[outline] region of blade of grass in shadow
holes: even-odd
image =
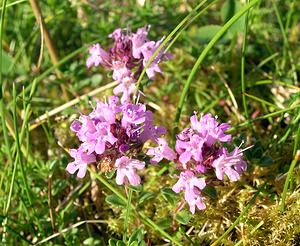
[[[248,25],[249,12],[251,12],[248,10],[245,17],[244,31],[243,38],[242,50],[241,59],[241,82],[242,98],[244,111],[246,119],[248,120],[249,118],[248,110],[247,106],[247,102],[245,94],[245,59],[247,43]],[[249,0],[247,0],[246,2],[248,5],[249,1]]]
[[[131,188],[129,187],[127,188],[129,189],[127,203],[126,207],[126,211],[124,223],[123,241],[125,243],[127,242],[127,238],[128,224],[130,212],[131,206],[132,194],[133,192]]]
[[[180,29],[174,38],[173,37],[170,43],[169,43],[164,52],[165,53],[169,50],[180,36],[187,28],[192,23],[197,19],[208,9],[218,1],[220,0],[215,0],[210,3],[197,14],[193,17],[192,16],[191,20]]]
[[[250,94],[244,92],[245,97],[248,97],[257,101],[263,104],[273,107],[277,109],[283,109],[281,108],[276,105],[265,100]]]
[[[281,65],[283,70],[285,69],[286,61],[286,56],[288,56],[292,68],[294,83],[296,84],[298,83],[297,72],[294,59],[292,54],[291,51],[291,47],[290,47],[286,32],[285,31],[282,21],[281,16],[278,9],[276,4],[274,0],[272,0],[272,5],[275,12],[276,16],[280,29],[283,39],[283,54],[282,63]]]
[[[77,55],[84,51],[88,49],[88,46],[100,41],[102,39],[97,39],[93,41],[78,49],[74,51],[67,55],[63,58],[56,64],[47,69],[47,70],[40,75],[35,78],[36,83],[38,83],[40,82],[48,76],[52,72],[57,68],[64,64],[73,58]],[[28,85],[25,90],[26,94],[30,89],[31,91],[32,84]]]
[[[254,122],[278,115],[289,111],[300,107],[300,104],[297,104],[288,108],[279,110],[262,116],[256,118],[251,120],[249,120],[233,127],[226,132],[229,134],[230,134],[234,132],[238,129],[245,127],[253,123]]]
[[[6,4],[6,8],[16,5],[22,3],[29,1],[27,0],[20,0],[10,3]],[[0,10],[4,9],[2,8],[4,7],[0,7]]]
[[[84,224],[89,224],[104,223],[108,223],[108,221],[104,220],[86,220],[84,221],[80,221],[68,227],[63,229],[56,233],[55,233],[48,237],[36,243],[35,245],[43,244],[57,237],[62,235],[67,232]]]
[[[154,222],[141,212],[137,211],[135,207],[131,203],[131,208],[135,211],[136,215],[140,217],[141,221],[146,224],[154,230],[158,232],[169,240],[176,245],[182,245],[181,243],[176,240],[178,239],[173,238],[173,237],[163,230]],[[126,198],[119,190],[114,187],[104,178],[99,174],[95,173],[92,169],[88,168],[89,172],[103,184],[109,189],[116,195],[125,203],[127,203],[128,202]]]
[[[138,91],[139,90],[142,79],[146,72],[146,71],[155,58],[163,47],[167,44],[176,33],[179,30],[188,22],[193,15],[197,13],[197,11],[209,0],[203,0],[181,21],[171,32],[163,41],[150,58],[147,62],[140,75],[136,83],[137,84],[135,92],[133,98],[135,98],[136,94]]]
[[[17,150],[16,157],[14,165],[18,165],[19,164],[21,172],[21,176],[24,184],[25,194],[26,192],[27,199],[29,202],[29,204],[32,209],[33,213],[33,217],[34,217],[41,234],[43,234],[42,225],[41,227],[40,221],[37,217],[33,203],[31,192],[30,192],[27,180],[27,176],[25,172],[24,167],[23,158],[20,144],[20,140],[19,136],[17,118],[17,101],[15,84],[13,82],[13,120],[15,136],[15,141]],[[22,129],[23,131],[28,127],[24,126],[25,129]]]
[[[247,205],[243,210],[238,217],[230,227],[225,231],[223,235],[216,240],[211,246],[216,246],[220,244],[224,238],[228,236],[231,231],[238,225],[243,218],[248,212],[248,211],[252,206],[255,202],[256,198],[259,194],[261,190],[260,188],[251,199]]]
[[[252,83],[248,83],[250,84],[246,87],[249,88],[256,86],[271,84],[277,85],[281,85],[287,87],[291,89],[298,90],[296,91],[300,92],[300,88],[291,84],[287,82],[280,81],[274,80],[276,81],[272,80],[260,80],[262,81],[257,81]]]
[[[16,92],[15,83],[13,83],[13,119],[15,135],[15,140],[17,148],[17,151],[16,162],[18,162],[21,170],[22,177],[27,198],[31,206],[32,206],[32,198],[29,190],[25,172],[23,163],[22,158],[23,160],[22,153],[20,143],[18,128],[17,117],[17,111]]]
[[[284,188],[282,194],[281,207],[281,211],[284,212],[286,208],[285,201],[286,201],[286,197],[288,189],[289,183],[291,181],[291,177],[294,169],[296,165],[300,158],[300,150],[298,150],[294,156],[293,160],[288,171],[288,173],[284,184]]]
[[[216,43],[225,33],[242,15],[260,1],[261,0],[254,0],[245,6],[227,22],[226,23],[217,33],[207,45],[203,51],[201,53],[193,67],[186,82],[178,104],[177,109],[175,120],[175,126],[173,132],[173,137],[175,140],[175,136],[178,130],[178,126],[183,106],[190,87],[191,83],[199,68],[208,53]]]
[[[2,66],[2,41],[4,30],[4,21],[6,10],[6,0],[2,0],[2,8],[0,24],[0,109],[1,119],[2,129],[6,151],[7,156],[9,162],[8,163],[11,167],[13,166],[12,180],[16,179],[15,178],[16,170],[16,164],[13,164],[13,160],[12,155],[10,149],[10,142],[9,140],[5,117],[6,113],[3,95],[4,97],[3,87]],[[2,244],[6,245],[6,239],[7,227],[8,219],[7,217],[8,213],[8,209],[10,205],[11,197],[13,186],[11,182],[10,187],[9,194],[8,194],[5,207],[4,208],[4,215],[5,217],[2,223],[3,228],[2,237]]]

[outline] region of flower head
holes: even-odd
[[[154,156],[150,159],[150,163],[155,164],[156,164],[162,160],[164,158],[170,161],[174,160],[176,157],[176,155],[174,151],[169,147],[167,142],[166,139],[162,138],[158,138],[158,146],[154,148],[149,148],[146,154],[152,156]]]
[[[87,165],[96,161],[95,155],[91,154],[87,154],[86,151],[85,153],[82,147],[78,148],[80,149],[71,149],[70,152],[70,156],[74,158],[75,160],[67,165],[67,170],[70,174],[74,174],[78,169],[77,177],[82,178],[84,177],[87,169]]]
[[[144,168],[145,167],[145,163],[135,159],[132,159],[126,156],[124,156],[116,160],[115,166],[117,170],[116,181],[117,185],[121,185],[129,181],[130,184],[134,186],[139,185],[141,180],[136,171],[136,170],[140,170]]]
[[[206,185],[205,180],[201,178],[197,178],[195,174],[193,172],[186,170],[188,171],[181,172],[180,175],[179,179],[176,184],[172,188],[174,192],[179,193],[180,191],[184,191],[185,193],[184,197],[185,197],[186,202],[190,205],[190,210],[194,215],[195,211],[195,206],[197,206],[197,208],[201,210],[206,208],[205,204],[203,203],[203,199],[201,196],[201,190],[203,190]]]
[[[230,153],[228,152],[226,148],[222,148],[219,152],[219,157],[214,160],[212,164],[212,165],[215,169],[216,175],[219,180],[223,180],[224,174],[226,174],[231,181],[237,181],[242,173],[242,172],[246,170],[247,166],[246,162],[242,159],[243,153],[242,155],[242,151],[238,148],[236,148]]]

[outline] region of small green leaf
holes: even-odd
[[[132,245],[131,244],[131,243],[136,242],[141,242],[143,239],[143,229],[136,229],[132,234],[129,239],[128,244]]]
[[[120,241],[117,241],[116,246],[126,246],[126,244],[122,241],[118,240]]]
[[[217,33],[222,27],[223,26],[215,25],[207,25],[199,28],[195,34],[194,38],[203,44],[208,43]],[[224,42],[228,41],[231,37],[231,36],[227,31],[220,40],[219,42]]]
[[[254,159],[258,159],[262,158],[263,153],[263,149],[261,147],[257,147],[253,150],[252,155]]]
[[[203,193],[207,195],[213,199],[217,199],[218,197],[218,195],[216,189],[214,187],[210,186],[207,185],[202,191]]]
[[[136,241],[133,242],[129,244],[128,242],[128,245],[133,246],[139,246],[139,243]]]
[[[99,245],[100,241],[99,240],[95,240],[95,239],[91,237],[89,238],[88,238],[85,240],[83,242],[84,245]]]
[[[224,24],[238,12],[239,12],[242,7],[240,1],[234,0],[226,0],[222,6],[221,9],[220,13]],[[245,16],[246,15],[242,15],[230,28],[229,31],[233,34],[235,34],[243,31],[244,30]]]
[[[183,210],[179,212],[176,216],[176,221],[181,224],[186,225],[187,225],[192,217],[191,213],[186,210]]]
[[[259,166],[263,167],[267,167],[272,165],[273,163],[273,159],[269,156],[265,156],[261,158],[261,159],[258,163]]]
[[[2,50],[2,74],[6,75],[8,73],[8,69],[9,69],[13,62],[13,58],[6,53],[6,52]]]
[[[106,172],[105,175],[108,179],[112,179],[114,177],[115,171],[116,170],[111,170],[113,171]]]
[[[127,204],[116,195],[114,194],[107,196],[105,200],[107,203],[118,206],[122,206],[125,207],[126,205]]]
[[[138,185],[136,186],[130,186],[130,188],[134,191],[138,192],[142,192],[143,190],[143,186],[142,185]]]
[[[102,81],[103,78],[101,74],[95,74],[97,75],[93,75],[91,79],[93,87],[94,86],[99,86]]]
[[[162,229],[166,229],[170,227],[172,222],[172,219],[169,215],[168,217],[161,219],[155,223]]]
[[[115,239],[109,239],[108,243],[109,245],[110,246],[116,246],[117,242],[117,240]]]
[[[138,199],[139,203],[140,204],[141,204],[146,201],[154,198],[155,197],[155,193],[151,192],[142,192],[139,197]]]
[[[161,191],[163,196],[167,202],[168,201],[171,205],[175,205],[175,204],[177,201],[177,196],[175,192],[173,192],[173,190],[169,188],[163,188]]]

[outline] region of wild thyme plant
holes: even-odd
[[[209,114],[198,116],[196,111],[190,119],[190,126],[184,129],[176,137],[175,151],[170,147],[167,139],[163,137],[166,133],[165,127],[155,125],[152,112],[146,109],[146,104],[136,101],[132,97],[136,89],[135,82],[148,61],[159,46],[163,39],[156,42],[148,39],[149,26],[138,29],[136,33],[117,29],[108,36],[114,40],[114,44],[107,53],[99,44],[92,45],[89,50],[90,55],[86,63],[87,67],[102,65],[113,71],[113,79],[120,82],[113,91],[116,96],[112,96],[105,102],[98,101],[89,115],[82,115],[72,123],[71,130],[75,132],[81,144],[79,148],[70,150],[70,154],[74,161],[68,164],[67,171],[73,175],[78,169],[77,177],[84,178],[88,164],[97,163],[97,168],[103,172],[116,171],[116,183],[120,185],[129,184],[133,186],[139,185],[142,181],[137,171],[146,168],[145,157],[150,156],[150,164],[155,165],[164,159],[174,162],[179,173],[173,177],[179,179],[172,188],[174,192],[179,193],[184,190],[184,198],[190,209],[191,213],[195,214],[195,208],[205,209],[204,197],[201,192],[214,177],[222,181],[225,175],[232,181],[237,181],[247,165],[243,158],[243,152],[239,147],[235,147],[233,151],[229,151],[223,144],[231,142],[232,136],[225,133],[231,126],[225,123],[219,124],[217,118]],[[170,54],[164,54],[162,49],[146,70],[148,77],[154,80],[156,72],[162,73],[158,63],[172,58]],[[148,140],[157,145],[143,152],[143,146]]]

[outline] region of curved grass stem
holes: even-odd
[[[158,232],[163,236],[169,240],[174,244],[179,246],[182,245],[179,241],[170,235],[162,229],[154,222],[141,212],[137,211],[135,206],[131,203],[131,205],[130,206],[135,213],[132,214],[140,218],[143,223],[148,225],[149,227]],[[125,203],[126,203],[127,205],[128,201],[124,195],[117,189],[110,184],[107,180],[100,175],[94,172],[93,171],[92,169],[88,168],[91,174],[109,189],[116,195]]]
[[[286,178],[282,195],[281,207],[281,211],[284,212],[286,208],[285,201],[286,201],[286,197],[288,189],[289,183],[291,180],[291,176],[292,178],[293,171],[297,163],[300,158],[300,150],[298,150],[295,155],[293,160],[291,164]]]
[[[216,240],[211,246],[216,246],[220,244],[224,238],[228,236],[231,231],[236,227],[247,213],[248,211],[255,202],[256,198],[259,194],[261,190],[259,189],[251,199],[250,201],[240,214],[238,217],[230,227],[225,231],[223,235]]]
[[[123,241],[125,243],[127,242],[128,228],[128,224],[130,212],[131,206],[132,194],[133,192],[131,188],[129,187],[128,187],[129,189],[127,202],[125,218],[124,222],[124,226]]]
[[[140,75],[138,79],[136,85],[137,83],[136,89],[134,95],[134,99],[140,87],[142,79],[146,72],[146,71],[155,58],[163,47],[167,44],[176,33],[179,30],[189,21],[192,17],[208,0],[203,0],[176,26],[172,31],[163,41],[150,58],[147,62]],[[189,25],[191,23],[190,21]],[[171,46],[167,47],[170,48],[170,47]]]
[[[251,8],[261,0],[254,0],[245,6],[228,21],[217,33],[207,45],[198,58],[192,69],[186,82],[178,104],[175,120],[175,127],[173,133],[173,138],[175,138],[175,136],[178,130],[178,126],[183,106],[192,82],[200,66],[210,50],[211,50],[216,43],[225,33],[235,22]]]

